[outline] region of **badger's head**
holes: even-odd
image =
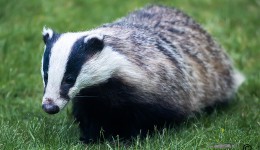
[[[81,89],[95,85],[104,82],[110,78],[120,67],[124,63],[125,59],[111,48],[104,43],[104,36],[98,32],[93,31],[85,32],[69,33],[59,34],[48,28],[43,28],[43,40],[45,44],[45,48],[42,60],[42,75],[44,86],[44,94],[42,102],[42,107],[44,111],[50,114],[54,114],[59,112],[65,105],[79,93]]]

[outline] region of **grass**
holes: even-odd
[[[255,149],[260,148],[260,55],[260,0],[183,0],[141,1],[137,0],[131,1],[122,1],[116,0],[104,1],[100,0],[54,1],[48,1],[40,0],[36,1],[22,0],[16,1],[4,0],[0,0],[0,105],[0,149],[125,149],[209,149],[211,145],[228,144],[233,145],[234,149],[242,149],[243,145],[249,144]],[[109,22],[125,15],[131,11],[146,4],[155,2],[176,7],[185,11],[202,25],[222,44],[233,59],[236,66],[246,75],[247,79],[240,89],[236,97],[232,103],[228,108],[219,110],[210,115],[205,115],[185,122],[182,126],[175,129],[166,129],[161,132],[141,140],[139,138],[135,139],[129,144],[124,144],[115,139],[115,142],[108,142],[85,145],[78,143],[78,129],[70,115],[70,109],[68,108],[58,115],[50,116],[44,113],[41,108],[42,89],[42,82],[40,74],[40,67],[41,57],[43,50],[43,44],[41,35],[42,27],[46,25],[53,28],[58,32],[77,31],[89,29],[93,28],[103,23]]]

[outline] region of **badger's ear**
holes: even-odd
[[[43,34],[43,40],[45,44],[46,44],[48,40],[49,40],[53,37],[54,31],[53,30],[49,28],[43,27],[42,36]]]
[[[84,42],[86,46],[87,49],[92,50],[96,50],[94,51],[101,50],[102,50],[104,46],[104,35],[100,34],[92,34],[84,38]]]

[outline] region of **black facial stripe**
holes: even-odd
[[[84,38],[86,37],[82,37],[75,42],[73,46],[66,65],[66,70],[64,75],[63,78],[60,89],[60,96],[66,99],[70,98],[68,96],[69,89],[75,84],[75,83],[81,69],[84,63],[89,59],[95,54],[101,50],[103,49],[103,42],[97,39],[91,39],[86,43],[84,43]]]
[[[48,75],[49,65],[49,61],[51,54],[51,50],[56,41],[59,39],[60,35],[61,34],[54,33],[53,34],[52,38],[46,41],[46,48],[44,52],[43,59],[43,71],[44,75],[43,78],[45,83],[45,87],[46,87],[48,80]],[[44,88],[44,92],[45,94],[45,90]]]

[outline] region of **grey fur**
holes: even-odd
[[[179,106],[182,110],[187,112],[188,114],[195,111],[200,111],[200,109],[213,104],[219,101],[222,102],[230,99],[234,94],[237,89],[234,76],[236,72],[234,71],[232,63],[224,51],[211,37],[204,29],[188,16],[178,10],[161,6],[149,6],[145,8],[134,12],[128,16],[118,20],[114,23],[110,24],[106,24],[101,28],[114,33],[106,36],[105,43],[112,46],[115,50],[124,55],[134,64],[138,66],[146,72],[145,76],[155,83],[148,86],[154,86],[154,92],[164,98],[169,105]],[[143,87],[137,84],[136,87]]]

